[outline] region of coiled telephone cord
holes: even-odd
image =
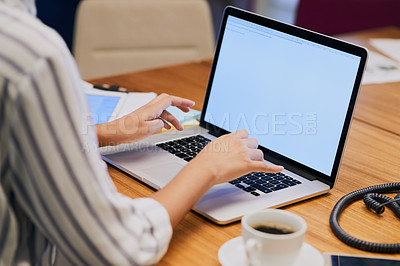
[[[400,253],[400,243],[387,244],[371,242],[358,239],[350,235],[343,230],[339,224],[338,220],[341,213],[348,205],[357,200],[364,198],[364,202],[368,208],[378,214],[384,213],[385,206],[388,206],[400,219],[400,204],[396,201],[400,201],[400,193],[393,199],[379,193],[398,193],[400,190],[400,182],[390,183],[372,186],[352,192],[344,196],[337,202],[332,211],[330,217],[330,227],[334,234],[343,242],[352,247],[370,252],[383,253]]]

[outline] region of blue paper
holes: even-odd
[[[95,124],[99,124],[104,123],[109,121],[117,105],[120,100],[120,97],[114,96],[97,95],[91,94],[86,94],[87,99],[88,101],[91,114],[92,122]]]

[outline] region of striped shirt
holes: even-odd
[[[75,63],[66,46],[57,34],[28,13],[9,6],[0,0],[0,265],[123,265],[154,264],[163,256],[167,249],[172,233],[168,212],[156,201],[148,198],[132,199],[118,193],[108,174],[106,166],[99,156],[95,128],[87,125],[88,106],[81,85],[80,76]]]

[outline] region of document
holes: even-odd
[[[89,106],[90,111],[89,115],[91,120],[93,124],[99,124],[107,122],[113,120],[117,118],[118,111],[120,110],[125,99],[117,95],[109,95],[99,94],[96,92],[86,92],[86,96]]]
[[[368,59],[367,64],[362,83],[367,84],[395,82],[400,82],[400,63],[389,58],[372,51],[368,51]]]
[[[398,62],[400,62],[400,52],[399,54],[400,48],[400,39],[386,39],[374,38],[369,40],[370,44],[372,45],[383,53],[390,57]]]

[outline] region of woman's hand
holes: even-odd
[[[250,172],[255,172],[259,171],[266,172],[279,172],[283,170],[282,166],[271,165],[263,162],[263,155],[261,150],[257,149],[258,144],[256,139],[252,138],[248,138],[249,133],[245,130],[241,130],[236,132],[222,136],[211,142],[192,160],[181,170],[175,178],[162,189],[152,195],[152,198],[158,201],[165,207],[169,214],[172,226],[175,226],[202,196],[205,193],[214,185],[232,180]]]
[[[176,118],[167,111],[165,110],[170,106],[176,106],[184,112],[188,112],[193,105],[194,107],[194,102],[190,100],[175,96],[171,96],[166,94],[161,94],[147,104],[127,115],[111,122],[97,125],[97,133],[100,146],[111,145],[115,145],[123,143],[135,142],[143,139],[149,136],[155,132],[163,128],[170,129],[171,127],[170,122],[177,130],[183,130],[183,127]]]
[[[191,162],[191,164],[197,164],[201,167],[210,170],[210,174],[214,177],[214,184],[227,182],[250,172],[281,172],[284,168],[281,166],[276,166],[263,162],[263,154],[261,150],[257,149],[258,145],[258,141],[254,138],[248,138],[249,134],[247,130],[240,130],[233,133],[222,136],[209,143]]]

